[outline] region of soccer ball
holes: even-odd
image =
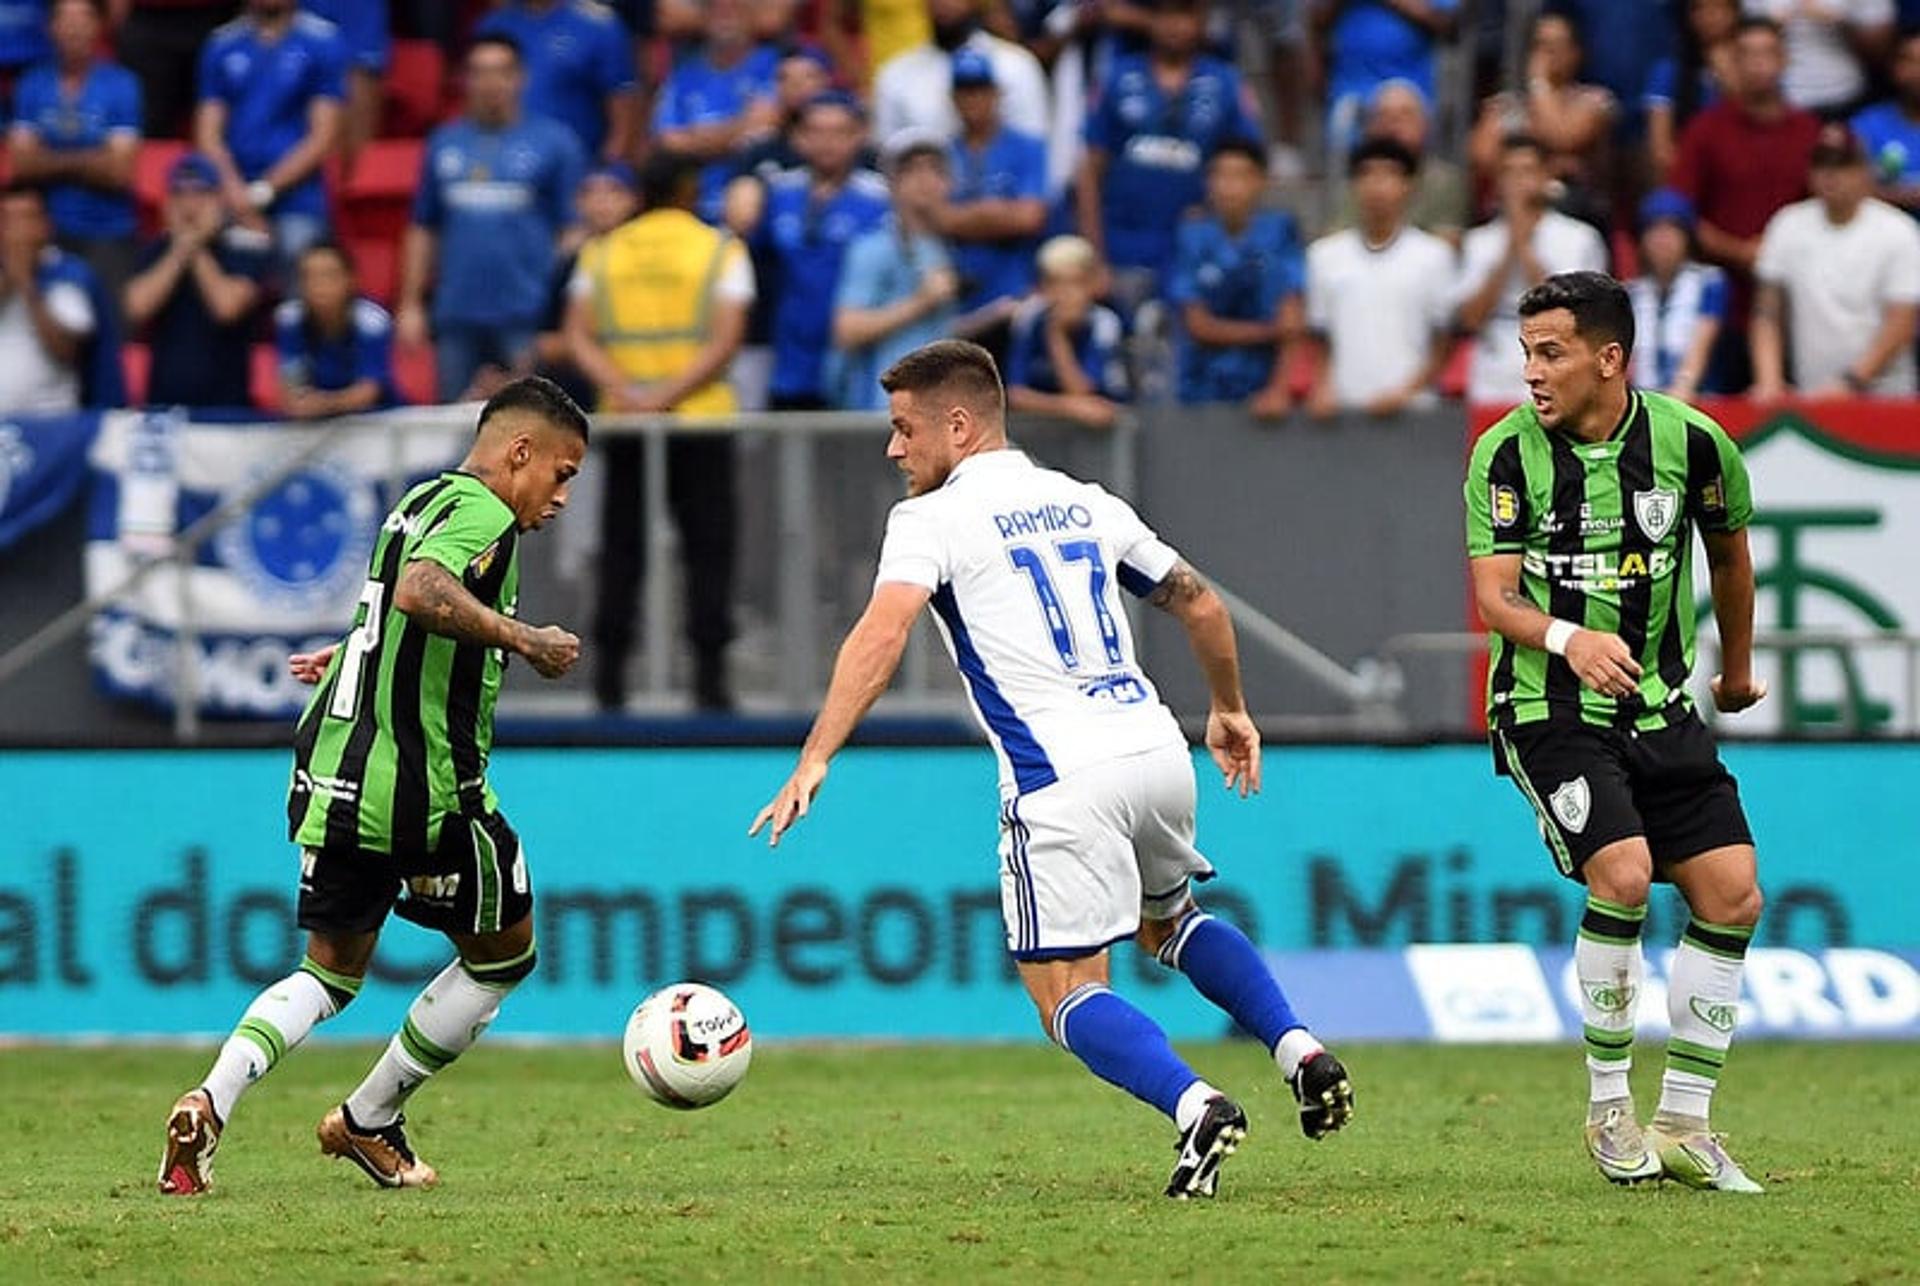
[[[623,1038],[623,1059],[628,1074],[647,1095],[664,1106],[686,1110],[708,1106],[727,1096],[745,1076],[751,1062],[752,1042],[747,1023],[737,1006],[716,988],[684,981],[662,988],[646,998],[630,1015]]]

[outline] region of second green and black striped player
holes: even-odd
[[[1685,685],[1695,663],[1694,536],[1744,529],[1753,515],[1748,475],[1736,446],[1711,417],[1669,396],[1634,389],[1623,418],[1611,436],[1594,443],[1543,427],[1532,404],[1518,406],[1481,436],[1472,454],[1466,487],[1469,558],[1509,552],[1523,555],[1523,591],[1547,615],[1620,636],[1641,667],[1637,692],[1621,700],[1584,686],[1565,657],[1516,645],[1497,633],[1492,635],[1487,718],[1496,729],[1543,720],[1556,713],[1597,725],[1646,729],[1676,724],[1692,707]]]

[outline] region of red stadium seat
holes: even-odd
[[[399,242],[387,237],[357,238],[343,238],[343,244],[356,265],[356,275],[360,292],[391,309],[397,294],[400,266]]]
[[[165,194],[167,174],[175,161],[189,150],[189,145],[179,140],[148,140],[142,143],[137,154],[134,175],[134,187],[140,234],[144,238],[150,238],[160,231],[161,209]]]
[[[383,136],[421,137],[444,117],[446,71],[444,54],[436,42],[418,39],[395,39],[391,45],[390,61],[383,85],[383,108],[380,132]]]
[[[278,355],[275,345],[268,343],[257,343],[250,348],[249,388],[252,400],[256,408],[265,413],[278,415],[282,408],[282,404]]]
[[[384,304],[391,304],[397,290],[400,248],[420,170],[423,144],[416,139],[383,139],[371,141],[358,157],[351,173],[336,189],[336,219],[338,235],[356,261],[361,290]]]
[[[395,383],[402,398],[410,404],[431,405],[438,403],[434,352],[431,344],[413,346],[396,343],[393,349],[393,362]]]
[[[121,345],[121,361],[126,387],[128,405],[137,407],[144,405],[149,384],[151,365],[151,351],[145,343],[129,341]]]

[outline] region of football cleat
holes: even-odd
[[[323,1117],[316,1130],[322,1152],[329,1156],[345,1158],[355,1163],[379,1186],[391,1189],[434,1186],[438,1177],[435,1169],[415,1156],[404,1134],[404,1116],[398,1117],[389,1125],[375,1129],[365,1129],[352,1122],[343,1105],[333,1109]]]
[[[1707,1130],[1704,1123],[1656,1119],[1646,1132],[1666,1176],[1691,1188],[1743,1194],[1763,1194],[1765,1189],[1746,1174],[1724,1147],[1724,1136]]]
[[[1597,1109],[1599,1118],[1587,1121],[1585,1135],[1588,1152],[1604,1177],[1616,1184],[1627,1185],[1660,1178],[1663,1166],[1636,1120],[1629,1100],[1620,1100]]]
[[[158,1190],[164,1195],[198,1195],[210,1190],[212,1159],[217,1148],[222,1127],[205,1090],[196,1088],[181,1096],[168,1117],[165,1147],[158,1177]]]
[[[1346,1126],[1354,1115],[1355,1095],[1346,1069],[1330,1051],[1322,1049],[1310,1055],[1299,1064],[1289,1083],[1300,1109],[1301,1128],[1306,1137],[1317,1140]]]
[[[1166,1189],[1166,1196],[1178,1200],[1200,1197],[1212,1198],[1216,1192],[1219,1167],[1226,1157],[1234,1152],[1247,1133],[1247,1117],[1239,1106],[1224,1096],[1216,1096],[1208,1101],[1202,1113],[1181,1136],[1177,1144],[1178,1159]]]

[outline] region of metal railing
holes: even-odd
[[[677,435],[759,435],[772,444],[778,561],[774,618],[781,653],[779,698],[793,712],[810,711],[824,689],[823,648],[840,623],[823,621],[814,575],[823,558],[820,535],[823,506],[836,498],[821,492],[815,449],[824,439],[872,438],[877,461],[887,422],[880,413],[819,413],[738,414],[722,418],[608,415],[594,418],[595,439],[636,436],[643,441],[645,511],[641,702],[663,703],[670,689],[674,609],[672,576],[676,539],[671,516],[668,439]],[[396,498],[420,463],[412,439],[425,433],[447,436],[446,465],[457,462],[478,409],[471,405],[408,409],[311,426],[262,429],[291,438],[286,451],[173,539],[167,552],[135,561],[120,581],[90,593],[0,656],[0,687],[86,631],[95,615],[141,590],[156,576],[172,576],[177,587],[178,625],[172,661],[174,680],[173,729],[176,740],[189,744],[201,739],[200,615],[188,572],[207,543],[300,472],[357,436],[376,435],[386,444],[388,494]],[[1395,719],[1368,676],[1351,672],[1225,588],[1222,594],[1249,640],[1354,708],[1353,730],[1392,728]],[[1135,491],[1137,423],[1129,415],[1106,433],[1098,471],[1105,486],[1124,496]],[[945,698],[932,696],[936,669],[925,646],[915,646],[902,669],[902,705],[959,714],[963,708],[956,688]],[[1074,440],[1081,448],[1094,440],[1082,429]]]

